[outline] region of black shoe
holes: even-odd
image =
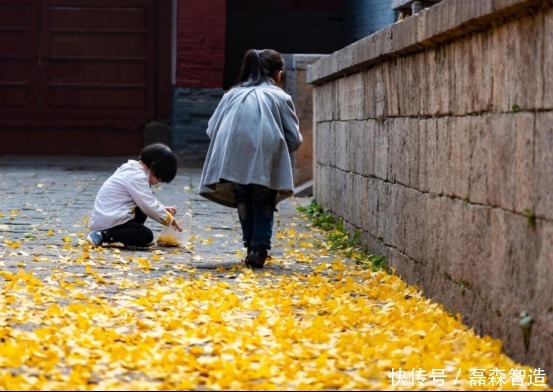
[[[267,249],[260,247],[254,247],[249,249],[248,248],[248,253],[246,257],[245,262],[246,266],[253,268],[262,268],[267,258]]]

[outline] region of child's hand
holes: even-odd
[[[177,211],[177,210],[176,206],[167,206],[166,205],[165,210],[172,214],[173,216],[176,215]]]
[[[172,225],[175,229],[176,231],[181,232],[183,231],[182,227],[181,227],[179,222],[175,219],[173,217]]]

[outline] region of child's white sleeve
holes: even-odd
[[[154,195],[153,191],[150,187],[147,179],[135,178],[129,182],[128,190],[131,196],[137,205],[142,211],[147,216],[163,225],[169,225],[172,223],[173,217],[165,208]]]

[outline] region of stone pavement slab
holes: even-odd
[[[18,268],[30,269],[39,276],[49,276],[57,267],[72,273],[85,269],[84,265],[75,262],[82,254],[82,245],[88,231],[88,220],[96,194],[101,185],[115,170],[119,165],[134,157],[94,157],[0,156],[0,265],[5,271],[17,272]],[[178,216],[190,212],[193,221],[189,243],[186,249],[155,246],[148,250],[116,249],[106,249],[107,253],[119,255],[121,259],[139,258],[157,251],[166,263],[150,271],[149,277],[161,276],[175,267],[183,269],[190,267],[214,271],[219,268],[229,268],[242,265],[244,250],[241,241],[241,231],[236,210],[218,205],[197,195],[201,169],[180,168],[176,177],[170,184],[159,184],[155,192],[159,200],[166,205],[176,205],[179,210]],[[289,273],[311,267],[280,260],[286,244],[278,240],[276,234],[282,227],[292,224],[299,230],[309,230],[308,223],[301,219],[296,209],[298,205],[307,205],[312,198],[291,198],[281,203],[276,213],[271,257],[265,268]],[[157,239],[162,225],[149,219],[145,222],[154,232]],[[112,269],[107,261],[100,269],[104,272],[120,273],[119,269]],[[64,266],[49,261],[68,262]]]
[[[175,204],[182,214],[189,211],[194,219],[187,248],[153,248],[145,251],[115,248],[89,249],[85,242],[90,212],[99,187],[127,157],[104,158],[0,157],[0,273],[3,283],[0,298],[0,349],[0,389],[27,390],[153,390],[157,389],[214,390],[378,390],[401,389],[402,378],[393,377],[403,368],[428,372],[442,369],[447,384],[412,382],[412,389],[464,390],[483,389],[472,382],[469,370],[475,366],[490,371],[516,369],[544,378],[544,374],[515,364],[500,351],[500,342],[478,336],[396,276],[354,265],[353,260],[328,251],[329,243],[314,244],[325,237],[300,216],[296,206],[309,204],[312,198],[291,198],[281,203],[276,214],[271,258],[263,270],[252,270],[242,265],[243,251],[237,212],[197,196],[200,170],[181,168],[172,184],[161,184],[155,193],[164,204]],[[146,221],[157,235],[162,227],[154,221]]]

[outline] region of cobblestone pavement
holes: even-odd
[[[346,389],[387,390],[394,386],[394,378],[384,371],[390,367],[401,369],[404,360],[415,361],[417,357],[413,352],[424,352],[417,364],[424,371],[446,363],[450,382],[437,390],[469,390],[471,379],[456,380],[462,368],[465,373],[473,364],[491,369],[512,369],[516,365],[497,348],[501,346],[490,339],[481,339],[394,276],[351,269],[353,274],[342,274],[349,259],[343,265],[334,255],[314,246],[325,235],[310,226],[297,210],[297,206],[310,204],[312,198],[290,198],[281,203],[275,217],[273,244],[265,269],[251,271],[241,264],[244,254],[236,210],[220,206],[197,195],[201,169],[181,168],[173,182],[158,187],[155,194],[164,204],[177,206],[180,213],[190,212],[193,220],[190,239],[186,248],[163,248],[156,245],[147,251],[111,247],[89,251],[85,241],[88,230],[88,220],[97,191],[103,183],[128,157],[93,158],[0,156],[0,271],[5,283],[0,303],[8,310],[3,320],[13,332],[12,341],[25,346],[29,340],[37,344],[37,331],[48,336],[48,344],[63,354],[76,347],[75,356],[67,356],[45,377],[37,382],[33,356],[27,353],[24,368],[19,363],[18,352],[5,360],[20,371],[29,371],[25,379],[14,376],[5,364],[0,384],[21,390],[57,390],[84,386],[101,390],[117,390],[175,388],[184,380],[190,382],[179,389],[220,389],[224,380],[235,391],[241,386],[255,387],[260,376],[249,368],[249,359],[242,364],[252,374],[240,372],[242,384],[234,384],[237,375],[234,361],[225,379],[209,378],[208,364],[213,363],[214,374],[228,368],[213,355],[215,348],[203,340],[214,318],[215,329],[209,333],[224,333],[212,342],[227,342],[226,334],[217,328],[223,316],[208,305],[212,294],[229,310],[224,329],[238,339],[243,355],[261,358],[255,338],[271,342],[264,349],[276,366],[291,373],[283,379],[280,370],[269,378],[282,389],[301,390],[304,381],[325,390]],[[165,368],[160,352],[169,348],[179,351],[182,341],[191,347],[201,342],[207,350],[201,370],[182,361],[179,373],[173,374],[175,367]],[[99,358],[111,358],[102,345],[119,345],[128,338],[149,350],[138,363],[117,360],[113,368],[110,360],[97,362]],[[259,285],[264,286],[270,294],[264,297],[269,312],[277,307],[283,309],[283,318],[270,319],[280,328],[273,334],[263,325],[270,318],[254,299],[264,294]],[[174,300],[187,302],[187,288],[182,282],[198,285],[197,293],[201,293],[206,282],[213,283],[214,292],[205,291],[194,306],[176,306]],[[174,313],[179,322],[190,317],[186,328],[167,329],[160,335],[151,323],[172,320]],[[92,358],[83,377],[68,378],[73,365],[82,361],[81,355]],[[244,309],[222,299],[222,286],[230,287],[243,302]],[[172,293],[161,303],[165,283],[184,292]],[[150,219],[146,223],[158,236],[162,226]],[[412,337],[419,335],[427,330],[433,344]],[[90,317],[109,333],[98,335]],[[305,292],[292,300],[288,294],[305,286]],[[333,352],[339,362],[327,361],[327,352]],[[89,334],[102,339],[90,346]],[[237,346],[232,343],[224,347],[234,354]],[[201,306],[207,313],[201,319],[196,312]],[[64,321],[58,316],[59,306],[64,307]],[[282,328],[296,328],[282,336]],[[417,381],[416,389],[429,389]],[[190,351],[187,355],[198,356],[202,353]],[[283,347],[291,352],[281,357]],[[288,347],[293,335],[294,348]],[[230,308],[240,316],[230,315]],[[327,334],[334,336],[328,343]]]
[[[84,272],[85,265],[73,262],[82,253],[81,246],[88,231],[88,218],[98,189],[120,164],[124,163],[130,157],[56,157],[0,156],[0,268],[13,273],[22,268],[44,278],[58,269],[72,273]],[[190,211],[193,221],[188,249],[175,249],[155,247],[146,251],[142,250],[116,249],[122,259],[139,257],[146,252],[163,252],[166,262],[150,272],[149,278],[163,275],[176,268],[193,267],[217,273],[217,269],[241,265],[244,251],[241,242],[241,233],[236,210],[220,206],[197,195],[201,169],[180,168],[176,178],[169,184],[162,184],[156,190],[156,195],[161,202],[167,205],[176,205],[180,214]],[[276,213],[271,258],[264,268],[285,273],[296,272],[313,267],[308,265],[278,261],[283,252],[284,242],[277,239],[276,232],[285,227],[292,227],[299,232],[309,230],[308,223],[301,219],[296,207],[310,203],[311,198],[291,198],[281,203]],[[157,237],[161,228],[158,223],[148,219],[146,223]],[[99,270],[104,273],[121,273],[120,269],[113,269],[107,261]],[[110,290],[107,284],[104,289]]]

